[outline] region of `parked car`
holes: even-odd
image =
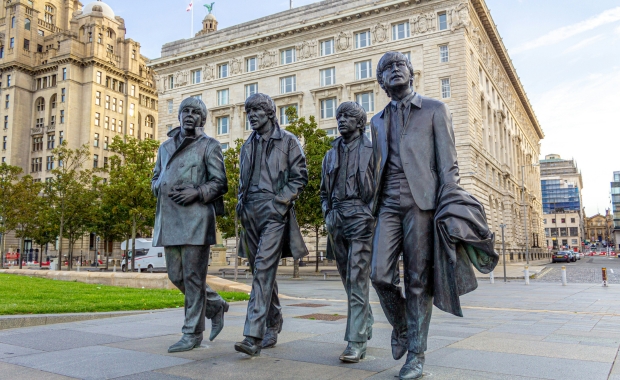
[[[581,260],[583,254],[579,252],[574,252],[574,256],[575,256],[577,260]]]
[[[552,255],[552,263],[560,262],[564,262],[568,263],[572,261],[573,261],[571,252],[567,251],[558,251]]]

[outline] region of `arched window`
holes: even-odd
[[[37,99],[35,104],[36,106],[36,110],[37,112],[44,111],[45,109],[45,102],[44,98],[41,97]]]
[[[52,110],[56,108],[57,100],[57,95],[55,94],[54,93],[50,99],[50,107]]]
[[[24,26],[25,30],[31,30],[31,20],[27,18],[26,17]]]
[[[147,115],[145,119],[145,127],[148,128],[153,128],[154,126],[154,120],[153,116],[149,115]]]
[[[45,11],[44,18],[45,22],[52,24],[54,24],[55,16],[55,7],[50,4],[45,4]]]

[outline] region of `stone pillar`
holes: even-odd
[[[227,250],[223,243],[221,233],[218,229],[216,232],[216,245],[211,247],[211,254],[212,258],[211,263],[212,266],[227,266],[226,254]]]

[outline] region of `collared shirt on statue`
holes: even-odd
[[[250,183],[249,194],[258,193],[269,193],[273,194],[273,186],[267,168],[267,148],[274,129],[262,135],[257,134],[252,144],[253,162],[252,174]],[[257,156],[261,156],[259,160],[257,160]]]
[[[338,147],[338,157],[339,167],[332,196],[335,202],[360,198],[360,192],[358,186],[357,176],[359,161],[359,147],[362,139],[360,134],[360,136],[346,145],[342,139]]]

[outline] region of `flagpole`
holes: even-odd
[[[191,10],[191,19],[192,17],[191,24],[191,33],[190,37],[191,39],[194,35],[193,31],[194,15],[193,0],[192,0],[191,5],[192,3]]]

